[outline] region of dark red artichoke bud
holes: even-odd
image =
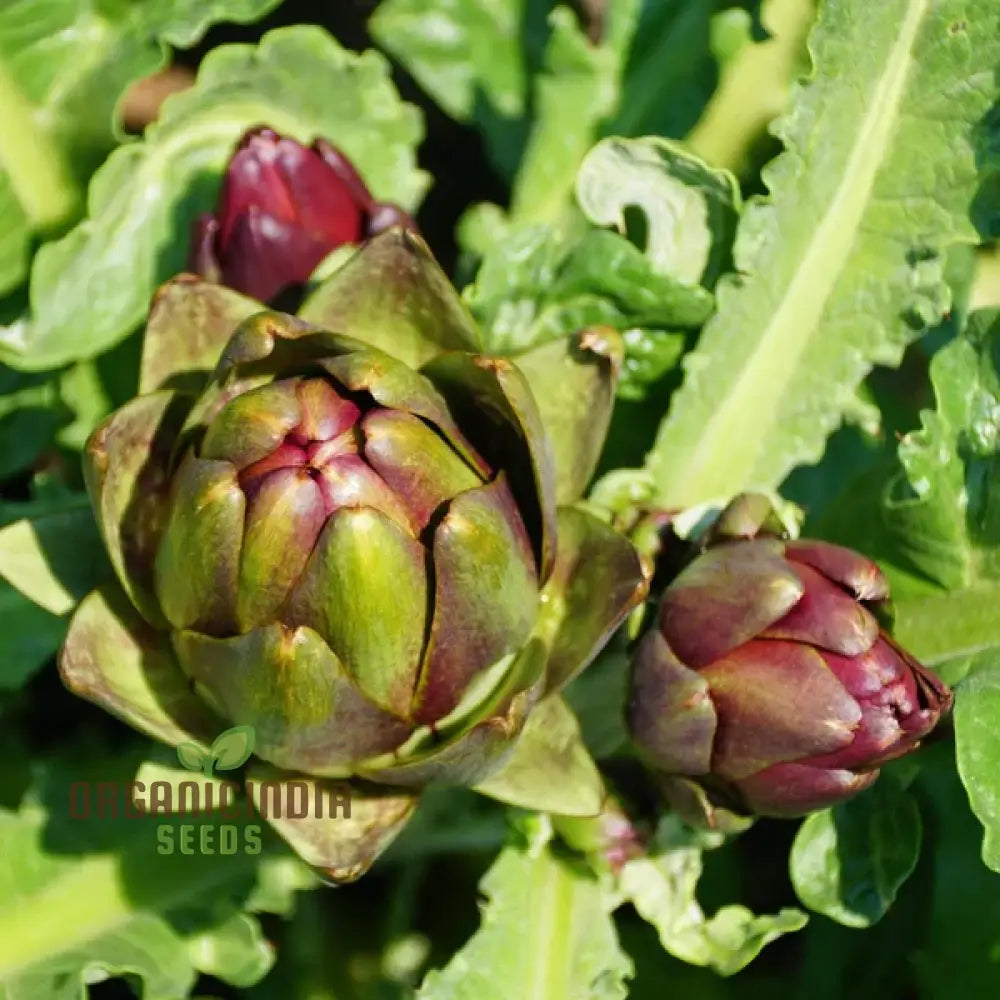
[[[323,258],[340,246],[361,241],[399,224],[416,232],[414,220],[398,205],[375,201],[349,159],[322,138],[308,147],[263,126],[245,132],[228,164],[215,214],[200,215],[194,226],[189,268],[205,277],[267,303],[287,288],[305,284]]]
[[[873,784],[883,763],[912,751],[951,706],[952,694],[938,678],[897,645],[878,624],[890,596],[887,581],[875,563],[849,549],[819,541],[791,541],[757,535],[743,497],[736,518],[726,511],[711,534],[712,545],[679,574],[663,595],[655,625],[640,641],[633,660],[628,719],[631,734],[645,760],[663,774],[696,781],[712,800],[762,815],[793,816],[835,804]]]

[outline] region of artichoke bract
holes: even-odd
[[[514,363],[477,354],[478,333],[419,237],[396,229],[370,241],[333,275],[305,311],[311,321],[271,311],[222,287],[183,276],[163,288],[151,308],[142,364],[142,395],[109,417],[92,435],[86,451],[87,486],[122,588],[90,594],[74,616],[60,661],[69,687],[165,742],[205,744],[229,724],[253,727],[257,761],[249,774],[285,785],[305,781],[316,798],[330,781],[351,781],[352,825],[310,816],[266,815],[304,857],[336,878],[352,878],[365,869],[407,820],[419,789],[432,782],[460,783],[514,804],[584,815],[600,810],[603,787],[559,691],[592,657],[647,589],[642,565],[630,543],[584,511],[555,499],[581,489],[593,468],[558,463],[530,383]],[[573,339],[564,357],[576,359],[581,386],[615,379],[613,341],[592,335]],[[608,418],[598,404],[578,431],[586,455]],[[563,381],[575,370],[564,365],[554,370]],[[564,439],[558,455],[576,454]]]
[[[738,498],[717,522],[706,550],[681,571],[663,593],[652,628],[640,640],[633,658],[627,723],[642,758],[667,778],[663,787],[678,808],[712,822],[714,805],[769,816],[796,816],[846,800],[875,782],[881,765],[914,749],[950,707],[952,694],[937,677],[896,644],[880,623],[887,618],[889,586],[875,563],[850,549],[820,541],[777,538],[766,499],[753,494]]]
[[[304,284],[324,257],[342,245],[354,244],[399,224],[417,228],[408,214],[395,203],[376,201],[349,159],[325,139],[317,139],[309,148],[264,126],[248,130],[237,145],[226,168],[216,212],[199,216],[194,225],[189,263],[194,272],[263,301],[271,301],[287,288]]]

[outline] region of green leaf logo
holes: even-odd
[[[255,733],[253,727],[245,725],[234,727],[222,733],[213,743],[210,752],[214,759],[216,768],[220,770],[233,770],[243,765],[248,759],[253,751],[255,743]]]
[[[177,745],[177,753],[181,764],[187,769],[193,771],[201,771],[207,759],[211,759],[209,755],[202,751],[200,747],[193,743],[189,742],[184,742]]]
[[[252,753],[255,743],[255,733],[253,727],[244,725],[234,727],[222,733],[213,743],[208,752],[204,751],[196,744],[189,742],[180,743],[177,747],[177,753],[181,764],[188,770],[201,772],[208,776],[212,776],[213,770],[233,770],[245,763]]]

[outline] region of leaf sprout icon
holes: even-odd
[[[207,777],[211,777],[214,770],[224,771],[237,769],[245,763],[253,752],[255,741],[254,728],[245,724],[228,729],[218,736],[207,751],[203,751],[197,744],[190,742],[182,742],[177,747],[177,753],[181,764],[188,770],[201,772]]]

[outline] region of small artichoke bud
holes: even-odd
[[[662,775],[702,787],[712,802],[741,804],[745,811],[772,816],[795,816],[835,804],[873,784],[883,763],[912,751],[950,708],[953,696],[944,683],[901,648],[881,626],[890,594],[887,581],[875,563],[850,549],[820,541],[782,539],[768,529],[770,519],[758,497],[739,497],[719,518],[724,530],[711,532],[709,546],[678,575],[662,595],[653,627],[640,640],[633,658],[627,724],[643,759]]]
[[[308,147],[263,126],[248,131],[239,142],[227,166],[216,212],[200,216],[193,229],[189,266],[195,273],[265,302],[273,301],[283,290],[304,284],[327,254],[341,246],[360,242],[395,225],[417,230],[411,216],[394,204],[375,201],[358,172],[341,152],[321,138]]]

